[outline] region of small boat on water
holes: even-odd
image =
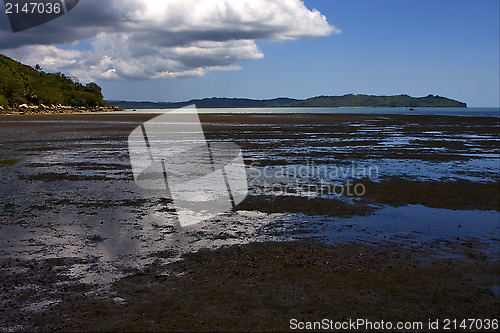
[[[414,111],[415,109],[411,107],[410,106],[409,111]]]

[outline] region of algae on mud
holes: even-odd
[[[303,321],[329,319],[336,321],[361,318],[377,321],[420,321],[426,324],[429,319],[446,318],[496,318],[500,300],[492,291],[500,271],[500,263],[477,259],[436,259],[424,250],[410,250],[388,244],[375,244],[353,243],[345,245],[329,246],[314,242],[301,241],[282,243],[255,243],[247,245],[223,248],[213,251],[205,250],[186,255],[184,260],[170,265],[165,272],[136,273],[113,284],[114,297],[107,299],[88,298],[60,304],[38,316],[34,322],[36,329],[65,331],[290,331],[289,321],[293,318]]]
[[[366,186],[366,194],[359,199],[318,192],[312,198],[297,192],[279,196],[270,189],[267,196],[259,196],[259,181],[251,182],[251,194],[239,209],[192,228],[178,229],[172,202],[160,194],[139,189],[133,182],[127,148],[128,133],[155,115],[100,115],[11,116],[0,120],[0,156],[20,160],[14,165],[0,168],[0,275],[6,286],[2,291],[0,324],[3,330],[180,330],[283,330],[291,316],[306,317],[325,315],[333,319],[364,315],[377,320],[384,305],[388,319],[416,319],[434,316],[494,316],[499,297],[491,292],[497,284],[500,235],[491,222],[498,216],[499,180],[499,119],[492,117],[465,117],[374,115],[200,115],[208,140],[237,142],[244,150],[247,166],[286,168],[314,163],[324,165],[375,165],[381,170],[377,179],[355,179]],[[454,220],[442,224],[446,232],[440,233],[428,220],[437,214],[432,223],[439,224],[439,218],[453,219],[458,215],[469,222],[459,227]],[[314,185],[322,179],[302,176],[301,182]],[[390,227],[391,236],[377,222],[382,218]],[[289,242],[309,237],[319,243]],[[415,218],[409,224],[401,209]],[[291,179],[277,179],[285,187]],[[448,214],[440,215],[437,208],[445,209]],[[399,208],[387,212],[388,204]],[[250,318],[261,318],[262,326]],[[247,321],[235,322],[244,315]]]

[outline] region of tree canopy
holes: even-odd
[[[467,107],[466,103],[435,95],[430,94],[424,97],[413,97],[406,95],[385,96],[365,95],[362,94],[358,95],[349,94],[342,96],[319,96],[295,102],[289,106],[302,107]]]
[[[61,105],[77,107],[82,106],[86,107],[105,106],[107,105],[103,98],[101,89],[96,83],[92,82],[85,85],[81,83],[76,79],[62,73],[45,73],[38,64],[33,68],[18,62],[4,55],[0,54],[0,106],[6,108],[23,104],[40,105],[40,104],[49,105]]]

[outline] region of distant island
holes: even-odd
[[[145,109],[168,108],[178,108],[194,104],[200,108],[262,108],[285,107],[406,107],[410,108],[417,107],[467,107],[466,103],[461,102],[444,97],[430,94],[424,97],[412,97],[407,95],[381,96],[357,94],[359,95],[349,94],[341,96],[321,96],[309,98],[304,100],[289,98],[279,98],[263,100],[240,98],[220,98],[216,97],[201,99],[195,99],[184,102],[180,102],[116,101],[118,100],[107,101],[111,104],[127,109]]]
[[[36,114],[41,113],[62,113],[77,112],[102,111],[111,109],[103,97],[100,86],[93,82],[84,85],[74,78],[62,73],[45,73],[40,66],[30,67],[14,60],[0,53],[0,113]]]

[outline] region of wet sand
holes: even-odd
[[[53,310],[35,316],[34,325],[45,329],[68,331],[290,331],[289,320],[294,318],[300,321],[320,321],[326,318],[339,322],[361,318],[372,321],[417,321],[425,323],[425,332],[429,320],[452,318],[498,318],[499,299],[488,287],[496,283],[500,270],[500,265],[473,256],[457,259],[437,259],[424,249],[410,251],[390,244],[368,244],[358,243],[336,246],[327,246],[319,243],[302,241],[285,243],[258,243],[209,251],[205,250],[187,255],[184,261],[168,266],[168,275],[148,272],[132,275],[113,284],[113,297],[102,299],[91,297],[63,302]]]
[[[178,228],[172,202],[157,193],[139,189],[133,181],[127,149],[128,133],[155,115],[82,114],[0,117],[0,228],[2,293],[0,331],[11,330],[287,330],[289,318],[316,320],[366,317],[375,320],[422,320],[442,318],[494,318],[498,305],[500,229],[498,225],[499,209],[499,119],[484,117],[356,115],[200,115],[208,140],[231,141],[243,147],[250,183],[250,196],[234,211],[192,228]],[[362,196],[335,195],[324,182],[346,181],[331,174],[294,174],[298,166],[325,166],[330,171],[355,165],[378,168],[375,177],[346,177],[367,189]],[[279,172],[286,168],[287,177],[262,178],[255,174]],[[316,193],[303,193],[304,186]],[[275,184],[280,184],[281,192],[277,194]]]

